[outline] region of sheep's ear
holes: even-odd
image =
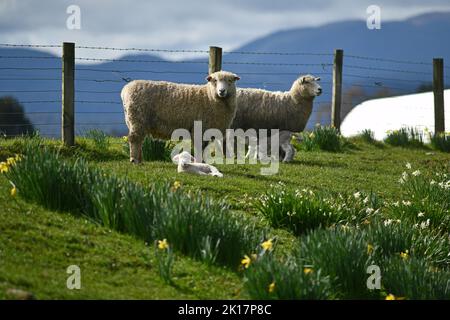
[[[322,79],[320,77],[316,77],[315,80],[316,81],[320,81]]]
[[[191,162],[195,163],[196,161],[196,160],[191,154]]]
[[[304,77],[300,77],[299,81],[300,83],[301,84],[307,83],[306,82],[306,78]]]
[[[180,155],[181,154],[179,154],[175,155],[172,159],[172,161],[178,163]]]
[[[208,82],[212,80],[212,76],[210,75],[209,74],[206,78],[206,79]]]
[[[241,79],[239,76],[235,75],[234,80],[237,81]]]

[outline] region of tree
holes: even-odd
[[[0,135],[13,136],[21,135],[26,134],[31,134],[34,132],[34,128],[32,124],[29,119],[25,116],[24,109],[17,99],[11,96],[0,97]]]

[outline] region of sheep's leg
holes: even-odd
[[[130,162],[136,164],[138,164],[142,162],[142,146],[144,138],[144,136],[142,135],[135,134],[131,133],[128,138],[130,147]]]
[[[284,151],[285,155],[282,161],[285,162],[290,162],[294,159],[295,153],[295,148],[289,143],[284,143],[280,146],[283,151]]]

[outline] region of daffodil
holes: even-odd
[[[275,282],[272,282],[268,287],[268,292],[270,293],[274,292],[275,288]]]
[[[264,250],[268,251],[272,250],[273,246],[273,243],[272,239],[270,239],[266,241],[261,244],[261,246]]]
[[[161,250],[165,250],[169,248],[169,243],[168,245],[167,239],[162,239],[164,240],[158,240],[158,248]]]
[[[412,175],[415,176],[419,176],[421,174],[420,170],[417,170],[413,172]]]
[[[16,159],[14,157],[11,157],[7,158],[7,165],[12,166],[14,166],[16,163]]]
[[[398,297],[392,294],[388,294],[385,299],[386,300],[405,300],[405,297]]]
[[[17,193],[17,189],[15,186],[11,189],[10,193],[12,197],[15,197]]]
[[[373,245],[369,244],[367,246],[367,252],[369,255],[372,254],[372,253],[374,249]]]
[[[313,269],[309,267],[305,267],[303,270],[304,274],[309,275],[307,274],[313,273]]]
[[[174,191],[180,188],[181,187],[181,183],[179,181],[175,181],[173,184],[173,189]]]
[[[405,252],[401,252],[400,255],[400,256],[403,260],[407,260],[409,257],[409,250],[405,250]]]
[[[122,139],[124,142],[128,142],[128,136],[123,136]]]
[[[396,300],[396,297],[392,294],[388,294],[385,298],[385,300]]]
[[[5,162],[1,162],[0,165],[0,173],[7,173],[9,171],[9,167],[7,163]]]
[[[247,255],[245,255],[243,259],[242,258],[241,263],[244,267],[245,268],[247,269],[250,265],[251,264],[251,260],[249,256]]]

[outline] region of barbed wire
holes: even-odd
[[[63,79],[59,78],[0,78],[0,81],[60,81]]]
[[[61,90],[0,90],[0,92],[4,92],[11,93],[11,92],[16,93],[45,93],[56,92],[61,93]]]
[[[50,60],[54,59],[61,60],[61,57],[56,57],[38,56],[2,56],[4,55],[0,56],[0,59],[39,59],[46,59]]]
[[[133,48],[122,48],[114,47],[92,46],[75,46],[75,48],[83,49],[98,50],[119,51],[129,51],[150,52],[154,52],[175,53],[209,53],[209,51],[203,50],[178,49],[161,49]]]
[[[113,101],[99,101],[81,100],[77,100],[73,101],[76,103],[87,104],[118,104],[122,105],[122,103],[121,102]]]
[[[0,127],[6,127],[25,126],[59,126],[62,124],[60,123],[33,123],[35,124],[29,123],[18,123],[16,124],[0,124]],[[89,125],[96,126],[100,126],[119,125],[125,125],[125,122],[108,122],[104,123],[75,123],[76,126],[91,126]]]
[[[429,75],[433,74],[431,72],[415,71],[399,69],[390,69],[374,67],[370,67],[353,65],[344,65],[344,68],[359,69],[366,70],[379,71],[390,72],[405,73],[418,74]]]
[[[260,65],[267,66],[320,66],[322,67],[331,66],[334,64],[328,63],[277,63],[257,62],[247,62],[229,61],[225,61],[221,63],[224,65],[255,65],[262,66]]]
[[[207,75],[208,72],[192,71],[173,71],[165,70],[167,71],[151,70],[125,70],[105,69],[85,68],[79,68],[79,67],[75,70],[81,71],[100,72],[104,72],[109,73],[107,72],[118,73],[146,73],[167,74],[200,74]]]
[[[86,93],[101,94],[105,94],[118,93],[118,91],[117,90],[113,91],[100,91],[84,90],[76,90],[76,93]]]
[[[419,83],[427,82],[427,80],[419,79],[410,79],[392,78],[382,77],[374,76],[360,75],[350,74],[344,73],[343,76],[346,77],[353,77],[369,79],[375,79],[393,81],[414,82],[421,82]]]
[[[61,45],[57,45],[53,44],[47,45],[49,44],[14,44],[0,43],[0,46],[5,47],[21,47],[40,48],[59,48],[63,46]]]
[[[292,56],[333,56],[333,54],[331,53],[324,53],[304,52],[273,52],[253,51],[225,51],[222,53],[229,54],[250,55],[271,55]]]
[[[63,101],[59,100],[35,100],[31,101],[18,101],[21,103],[33,104],[38,103],[60,103]]]
[[[372,57],[357,55],[351,55],[345,54],[345,58],[357,59],[364,60],[375,61],[393,63],[404,64],[417,65],[432,66],[432,62],[426,62],[416,61],[404,60],[394,59],[384,58]],[[446,68],[450,69],[450,67],[448,66],[444,66],[444,68]]]
[[[181,60],[179,61],[175,60],[171,61],[167,60],[156,60],[134,59],[115,59],[99,58],[77,57],[76,56],[75,60],[86,61],[96,61],[117,62],[126,62],[147,63],[153,63],[184,64],[208,64],[208,62],[206,61],[185,61]]]
[[[59,67],[45,67],[47,68],[41,67],[4,67],[0,67],[0,70],[17,70],[30,71],[34,71],[51,70],[59,70],[60,72],[61,68]]]

